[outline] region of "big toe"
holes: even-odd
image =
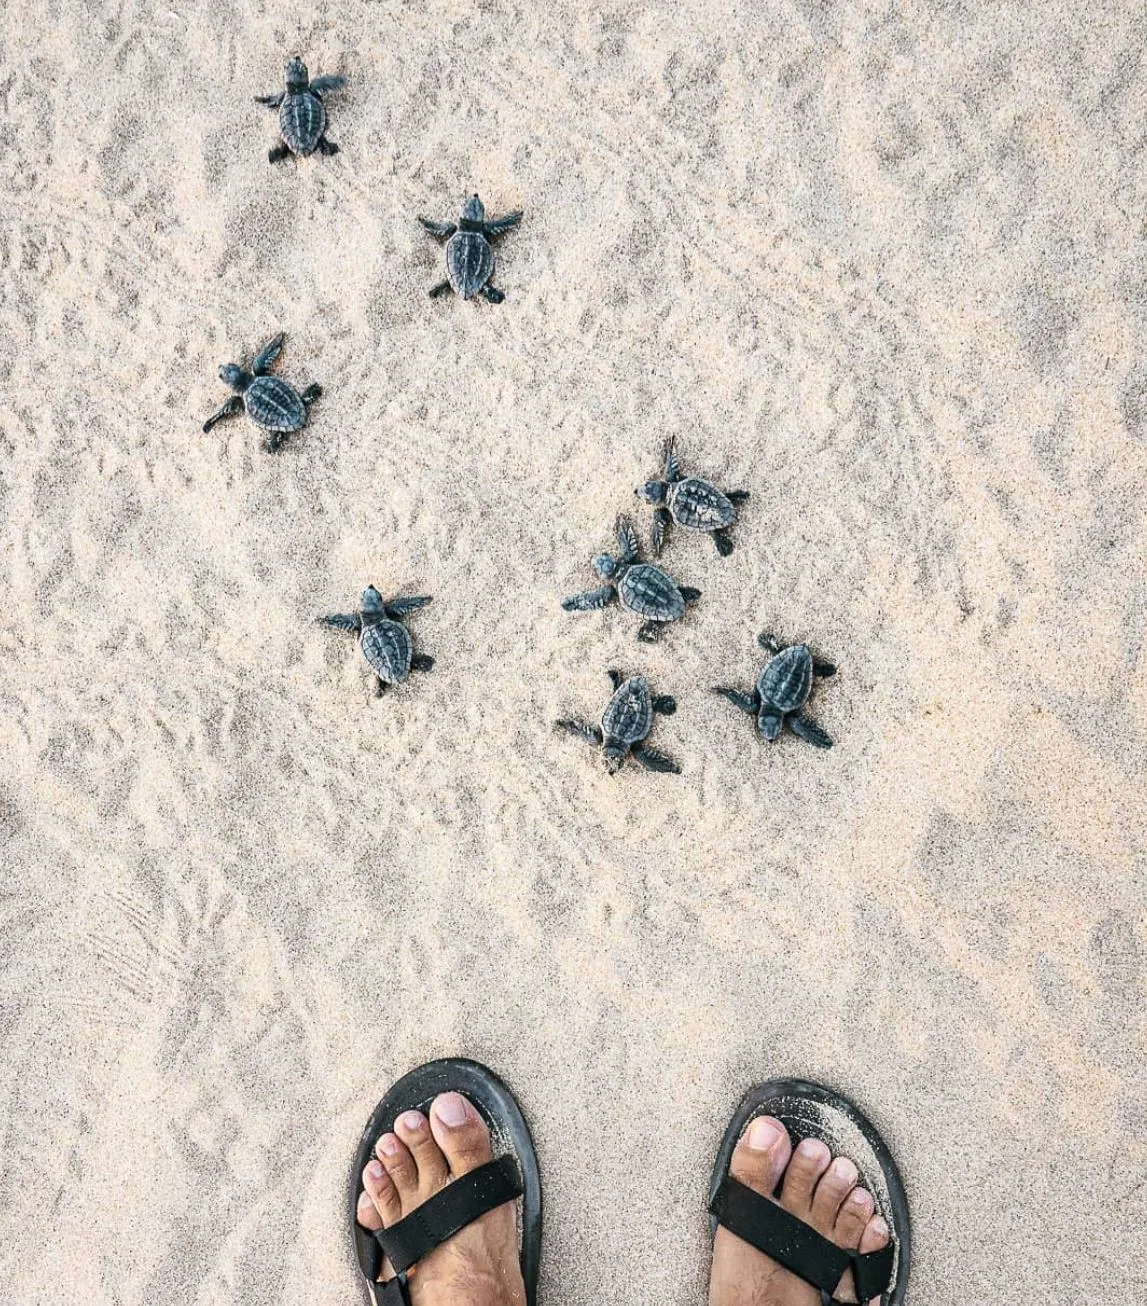
[[[730,1172],[732,1176],[761,1195],[768,1197],[772,1196],[789,1161],[792,1149],[787,1129],[775,1118],[764,1116],[754,1119],[737,1144],[730,1162]]]
[[[444,1155],[452,1175],[456,1176],[470,1172],[493,1159],[493,1154],[489,1129],[473,1105],[462,1095],[454,1092],[438,1095],[430,1109],[430,1126],[435,1140]]]

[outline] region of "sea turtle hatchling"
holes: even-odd
[[[760,672],[754,690],[749,694],[723,686],[715,686],[714,691],[726,698],[742,710],[756,717],[758,730],[765,739],[772,742],[778,738],[786,721],[796,735],[819,748],[831,748],[833,741],[821,727],[802,712],[811,694],[815,677],[830,677],[837,671],[833,664],[816,661],[804,643],[780,648],[771,635],[761,634],[757,642],[772,655]]]
[[[268,160],[273,163],[283,160],[293,153],[297,156],[310,156],[317,148],[323,155],[335,155],[340,148],[326,137],[327,116],[324,101],[326,95],[345,86],[348,80],[342,76],[321,76],[310,82],[307,68],[298,56],[293,56],[286,68],[286,89],[273,95],[255,97],[256,102],[278,110],[282,143],[269,150]]]
[[[380,695],[388,685],[399,685],[406,680],[411,670],[428,671],[434,666],[434,659],[428,655],[414,652],[411,637],[404,624],[404,617],[430,603],[431,597],[399,597],[385,601],[373,584],[365,589],[362,596],[362,609],[359,613],[329,615],[318,619],[321,624],[359,635],[360,649],[377,678],[377,690]]]
[[[306,425],[309,407],[322,393],[321,385],[312,384],[300,393],[286,381],[269,373],[281,350],[285,337],[281,332],[264,346],[256,356],[249,371],[235,364],[224,364],[219,371],[219,378],[236,391],[202,426],[206,434],[220,421],[246,410],[248,416],[257,424],[270,432],[263,448],[272,453],[280,449],[289,435]]]
[[[637,535],[626,518],[619,518],[616,527],[619,555],[601,554],[593,559],[594,570],[607,583],[599,588],[564,599],[561,606],[567,611],[583,611],[603,608],[616,597],[622,607],[644,619],[637,636],[646,643],[658,639],[663,624],[678,620],[685,613],[686,605],[701,598],[701,591],[692,587],[680,586],[662,569],[652,564],[640,562]]]
[[[452,289],[466,301],[481,293],[490,303],[502,303],[505,295],[490,283],[496,265],[491,241],[518,224],[523,216],[519,210],[488,221],[483,204],[478,195],[473,193],[465,202],[459,224],[433,221],[420,216],[418,220],[426,230],[436,237],[446,240],[445,254],[447,279],[434,286],[428,293],[433,299]]]
[[[656,714],[669,715],[676,711],[676,702],[670,695],[652,696],[646,678],[640,674],[625,679],[619,671],[611,670],[609,675],[614,691],[603,713],[600,728],[576,720],[564,719],[557,722],[557,726],[601,748],[608,772],[615,775],[630,755],[649,771],[679,773],[681,769],[675,761],[645,744]]]
[[[697,477],[682,475],[671,442],[666,448],[663,477],[646,482],[635,490],[637,496],[655,506],[651,537],[654,556],[660,555],[667,530],[671,522],[689,531],[712,534],[719,555],[726,557],[732,552],[734,546],[727,530],[736,520],[738,506],[749,499],[749,492],[744,490],[722,491],[710,482]]]

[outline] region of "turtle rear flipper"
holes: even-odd
[[[790,714],[787,718],[788,722],[794,733],[807,742],[818,748],[827,749],[833,747],[833,740],[820,726],[809,718],[799,714]]]
[[[653,698],[651,701],[652,710],[656,713],[664,715],[671,715],[675,713],[677,709],[677,704],[675,698],[670,695],[661,695]]]
[[[276,163],[284,160],[289,157],[291,152],[288,146],[284,144],[280,144],[271,148],[268,152],[268,161],[271,163]]]
[[[727,557],[733,552],[734,548],[733,541],[726,530],[717,530],[712,533],[714,541],[718,554],[722,557]]]
[[[686,586],[679,587],[682,598],[688,603],[697,602],[702,596],[702,591],[694,587]]]
[[[332,156],[339,153],[339,146],[323,135],[319,139],[317,143],[317,147],[322,154],[326,156]]]
[[[411,669],[422,672],[428,672],[433,669],[436,660],[430,655],[423,653],[414,653],[411,659]]]
[[[631,754],[645,769],[656,772],[680,774],[680,766],[672,759],[655,749],[638,744],[632,747]]]

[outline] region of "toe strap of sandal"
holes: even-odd
[[[727,1174],[709,1206],[719,1224],[819,1290],[823,1306],[835,1302],[832,1294],[844,1273],[852,1268],[859,1300],[865,1302],[884,1293],[891,1282],[895,1261],[895,1243],[891,1241],[879,1251],[863,1254],[841,1248],[773,1201],[760,1195]]]
[[[407,1275],[413,1266],[447,1240],[490,1211],[522,1195],[523,1185],[515,1159],[507,1154],[455,1179],[393,1226],[375,1231],[374,1235],[396,1273],[396,1277],[377,1287],[376,1300],[380,1306],[409,1306]]]

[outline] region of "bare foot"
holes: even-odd
[[[842,1248],[864,1252],[877,1251],[888,1243],[889,1234],[885,1220],[874,1214],[875,1202],[868,1190],[857,1187],[858,1170],[846,1157],[832,1159],[828,1146],[816,1139],[803,1139],[794,1153],[785,1127],[776,1119],[765,1116],[754,1120],[733,1153],[730,1170],[733,1177],[763,1196],[772,1198],[779,1181],[784,1177],[778,1204]],[[721,1226],[715,1236],[709,1299],[709,1306],[821,1306],[819,1291]],[[857,1301],[849,1270],[834,1294],[842,1301]]]
[[[369,1230],[391,1227],[458,1176],[465,1174],[493,1159],[489,1130],[470,1102],[459,1093],[445,1093],[434,1099],[428,1118],[415,1110],[399,1116],[394,1132],[382,1135],[375,1147],[376,1158],[363,1170],[364,1193],[359,1196],[358,1221]],[[412,1306],[525,1306],[525,1292],[521,1274],[514,1202],[507,1202],[460,1231],[410,1270],[409,1289]],[[384,1280],[393,1276],[388,1265],[381,1276]]]

